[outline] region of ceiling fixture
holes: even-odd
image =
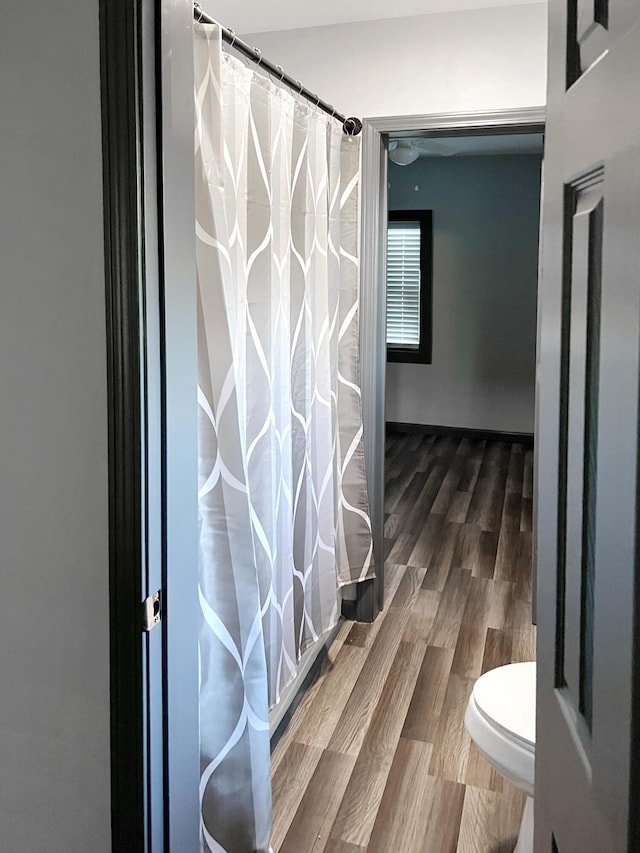
[[[389,158],[397,165],[404,166],[415,162],[420,156],[427,157],[448,157],[464,152],[457,141],[452,139],[438,139],[423,137],[397,138],[389,140]]]
[[[400,140],[390,140],[389,145],[389,158],[396,164],[402,166],[408,165],[416,161],[421,154],[413,140],[398,139]]]

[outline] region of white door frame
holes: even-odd
[[[368,118],[363,121],[362,168],[361,328],[361,383],[366,465],[377,574],[374,586],[374,597],[379,611],[384,604],[384,469],[386,349],[385,341],[386,311],[384,274],[386,265],[387,191],[387,134],[405,132],[409,135],[424,132],[431,136],[444,136],[492,132],[540,132],[545,122],[545,107],[537,106],[529,108],[484,112],[391,116]]]
[[[167,604],[165,623],[166,686],[165,729],[165,850],[198,850],[200,834],[199,782],[200,778],[198,615],[198,583],[197,304],[194,219],[193,86],[193,4],[184,0],[163,0],[157,5],[160,22],[157,47],[160,66],[161,98],[159,168],[161,175],[162,254],[164,313],[164,346],[165,526],[166,530],[164,586]]]

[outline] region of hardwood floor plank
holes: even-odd
[[[352,627],[355,623],[350,620],[343,619],[336,635],[330,647],[328,657],[329,661],[333,660],[332,655],[336,655],[345,643]]]
[[[397,457],[397,461],[391,462],[389,476],[393,470],[393,476],[387,482],[385,490],[385,502],[384,507],[386,512],[392,513],[399,502],[403,497],[408,486],[415,474],[415,464],[411,456],[404,453]]]
[[[441,533],[440,544],[429,565],[423,583],[423,589],[443,590],[450,570],[457,547],[460,530],[460,525],[449,522],[445,522]]]
[[[364,623],[354,622],[349,635],[345,644],[356,646],[363,648],[368,648],[372,643],[369,630],[374,623]]]
[[[464,464],[462,460],[456,456],[454,456],[432,505],[431,511],[437,514],[447,514],[452,500],[458,489],[458,485],[460,481]]]
[[[323,748],[329,744],[344,708],[350,700],[354,684],[365,666],[370,650],[345,644],[336,659],[334,664],[326,674],[313,700],[298,724],[294,736],[295,740],[301,743]]]
[[[403,485],[402,481],[398,477],[391,479],[387,479],[385,485],[384,512],[387,514],[391,514],[396,503],[401,497]]]
[[[415,454],[418,448],[421,444],[423,440],[423,435],[416,433],[412,436],[411,436],[407,445],[407,449],[410,453]]]
[[[475,578],[471,577],[460,629],[458,635],[452,666],[452,673],[463,677],[475,679],[480,676],[486,638],[488,614],[491,602],[490,595],[493,588],[493,582],[483,578]]]
[[[406,445],[410,437],[409,433],[387,426],[386,431],[385,445],[386,447],[386,461],[392,459],[394,454],[399,446]]]
[[[385,476],[388,481],[396,477],[404,464],[404,454],[411,438],[410,434],[404,433],[396,433],[390,443],[385,455]],[[400,459],[400,465],[397,464]]]
[[[387,558],[389,562],[408,565],[409,561],[409,557],[413,551],[418,538],[418,534],[402,532],[396,538],[394,544]]]
[[[465,461],[469,456],[473,447],[474,441],[472,438],[466,436],[459,440],[458,445],[456,451],[456,455],[462,457]]]
[[[511,630],[502,630],[488,627],[481,668],[482,674],[491,669],[508,664],[512,662],[512,654],[513,638]]]
[[[514,605],[514,620],[512,654],[512,662],[522,662],[535,660],[536,636],[536,628],[531,622],[531,603],[517,598]]]
[[[407,514],[413,509],[428,480],[428,476],[427,472],[415,472],[415,463],[412,464],[413,475],[410,481],[406,487],[400,499],[393,510],[395,514],[399,515],[403,518],[406,518]]]
[[[488,506],[484,520],[484,529],[495,532],[499,531],[501,526],[504,506],[505,496],[504,486],[500,485],[499,481],[505,479],[498,475],[490,480],[492,484]]]
[[[512,853],[516,842],[524,804],[524,795],[514,789],[505,782],[503,793],[467,785],[464,800],[457,853]]]
[[[434,743],[444,703],[453,657],[452,651],[432,646],[428,646],[424,655],[412,698],[405,718],[401,734],[403,738]]]
[[[431,449],[435,441],[436,435],[424,435],[420,444],[415,453],[416,467],[416,471],[428,471],[433,464],[434,458]]]
[[[514,493],[521,497],[523,485],[524,467],[524,457],[523,448],[521,444],[514,443],[511,447],[511,451],[509,459],[506,486],[507,493]]]
[[[479,563],[478,556],[480,544],[480,539],[482,532],[478,526],[474,524],[465,523],[460,525],[457,547],[452,562],[452,566],[461,569],[466,569],[472,572],[472,576],[478,576],[478,571]]]
[[[340,627],[316,678],[307,689],[284,732],[273,750],[271,757],[271,763],[272,773],[276,772],[287,751],[288,747],[295,740],[299,727],[304,727],[312,706],[316,701],[321,702],[320,697],[324,691],[325,679],[329,678],[328,692],[332,691],[332,681],[336,679],[342,679],[342,667],[336,672],[336,663],[339,655],[354,623],[345,620]]]
[[[415,546],[408,560],[409,565],[424,567],[428,567],[440,545],[441,534],[445,523],[445,517],[438,515],[430,515],[423,524]]]
[[[320,853],[325,847],[329,833],[353,768],[355,756],[324,750],[313,775],[306,789],[284,839],[278,849],[279,853]]]
[[[511,629],[513,625],[513,609],[516,596],[516,585],[510,582],[493,579],[491,582],[491,587],[490,600],[488,604],[487,623],[487,627],[495,629],[506,630]]]
[[[400,514],[392,513],[388,515],[385,521],[384,528],[384,537],[395,541],[395,538],[402,529],[404,524],[403,518]]]
[[[431,786],[431,794],[425,829],[418,850],[422,853],[456,853],[463,807],[465,786],[445,779],[435,778]]]
[[[482,463],[482,457],[467,459],[460,482],[458,486],[459,491],[472,494],[475,488],[478,478]]]
[[[435,742],[429,770],[431,775],[457,782],[465,782],[470,744],[470,739],[464,726],[463,717],[474,682],[451,673],[448,683],[438,729],[434,738]]]
[[[325,847],[323,849],[323,853],[366,853],[366,848],[357,846],[335,839],[329,838],[326,843]]]
[[[489,440],[487,444],[483,461],[484,469],[504,469],[506,474],[506,470],[508,466],[511,446],[502,441]]]
[[[519,558],[520,531],[502,525],[499,536],[495,562],[494,577],[496,580],[515,582],[518,576]]]
[[[294,742],[288,747],[286,758],[272,774],[272,791],[273,815],[271,843],[275,850],[280,848],[289,829],[299,806],[323,753],[323,749]]]
[[[445,459],[449,462],[456,453],[460,442],[460,439],[452,435],[441,435],[436,437],[432,447],[433,453]]]
[[[519,574],[519,554],[521,511],[521,494],[508,491],[505,495],[502,518],[495,561],[494,578],[509,581],[516,581]]]
[[[443,590],[431,633],[429,637],[429,644],[455,651],[456,645],[466,603],[466,599],[471,579],[471,573],[466,570],[452,569]]]
[[[428,478],[423,489],[416,500],[415,505],[409,512],[405,518],[404,526],[407,531],[420,533],[423,529],[426,521],[432,511],[433,504],[445,478],[447,470],[446,465],[437,461],[430,469]]]
[[[501,523],[501,528],[505,527],[516,532],[520,530],[522,502],[521,492],[506,491],[503,506],[503,513]]]
[[[452,496],[446,518],[447,521],[453,522],[463,525],[466,521],[469,507],[472,495],[470,492],[461,491],[457,491]]]
[[[481,788],[501,792],[503,789],[503,777],[492,767],[473,742],[471,742],[467,764],[467,769],[465,781],[467,785],[471,785],[477,788]]]
[[[525,451],[524,458],[523,482],[522,497],[530,499],[533,497],[533,449],[529,449]]]
[[[398,564],[387,562],[385,565],[385,600],[387,604],[392,604],[396,593],[406,570],[407,566],[403,564]],[[380,615],[384,618],[384,609]]]
[[[486,442],[480,441],[472,445],[470,452],[465,462],[462,478],[458,487],[460,491],[473,492],[477,482],[485,451]]]
[[[390,853],[394,851],[405,853],[419,853],[426,818],[425,805],[430,797],[434,780],[428,776],[428,769],[432,748],[431,744],[401,738],[392,765],[369,843],[367,849],[368,853]],[[402,803],[402,807],[398,809],[398,803]]]
[[[477,479],[473,492],[467,516],[467,523],[477,525],[483,530],[488,530],[487,526],[494,488],[494,479],[488,476],[483,476],[480,474]]]
[[[525,601],[531,601],[532,597],[532,535],[530,531],[524,531],[520,533],[518,556],[518,570],[516,584],[516,593],[517,597]]]
[[[474,569],[474,576],[479,577],[493,578],[495,573],[495,566],[498,543],[498,535],[493,532],[483,530],[480,534],[478,550],[477,563]]]
[[[387,538],[385,537],[383,542],[384,550],[384,557],[385,563],[388,559],[391,551],[395,542],[395,538]]]
[[[390,606],[395,607],[406,608],[409,613],[412,612],[413,603],[419,592],[426,573],[426,568],[419,568],[411,566],[407,566],[406,570],[401,580]]]
[[[520,528],[521,532],[532,532],[532,505],[533,503],[531,498],[522,498],[521,509]]]
[[[408,608],[390,607],[380,630],[368,654],[357,680],[351,682],[352,686],[351,692],[329,741],[328,746],[331,750],[357,756],[374,714],[399,645],[408,619]]]
[[[403,637],[404,641],[415,643],[419,642],[426,644],[430,636],[441,597],[441,593],[437,591],[420,589],[417,594],[416,599],[411,609]]]
[[[406,713],[412,697],[426,648],[425,646],[401,642],[371,723],[363,742],[331,832],[331,837],[365,847],[369,841],[398,742]]]

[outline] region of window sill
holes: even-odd
[[[424,350],[393,348],[387,348],[387,362],[407,363],[430,364],[432,363],[431,353]]]

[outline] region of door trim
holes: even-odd
[[[109,432],[111,782],[112,850],[135,853],[198,849],[200,828],[199,787],[198,618],[197,337],[193,162],[193,6],[173,0],[100,0],[101,97],[103,132],[103,208],[104,212]],[[143,638],[141,600],[160,583],[163,594],[163,622]],[[161,499],[150,506],[148,485],[160,481]],[[146,538],[151,529],[162,541],[152,553]],[[157,416],[159,424],[151,437],[148,420]]]
[[[141,171],[139,143],[142,123],[136,107],[139,96],[139,63],[140,47],[137,8],[131,0],[101,0],[100,9],[101,92],[103,136],[103,183],[107,340],[109,503],[111,774],[112,850],[144,851],[145,825],[143,726],[143,659],[139,603],[142,599],[142,464],[141,432],[142,424],[140,376],[141,352],[139,285],[142,275],[139,248],[145,225],[139,214],[138,184]]]
[[[434,136],[539,132],[545,128],[545,107],[537,107],[479,112],[372,117],[363,121],[362,166],[362,216],[361,281],[370,285],[361,288],[361,383],[366,465],[370,513],[372,521],[376,576],[372,581],[358,585],[356,606],[364,621],[371,621],[384,605],[384,469],[386,349],[385,340],[386,308],[384,285],[387,196],[387,135],[393,132],[426,132]]]
[[[164,560],[166,603],[164,634],[165,682],[165,850],[170,851],[198,851],[200,842],[200,807],[199,658],[198,641],[201,612],[198,596],[198,503],[197,288],[195,247],[194,155],[193,138],[195,122],[194,106],[193,5],[182,0],[160,0],[156,4],[160,18],[157,28],[158,50],[158,149],[161,299],[163,314],[163,456],[165,548]]]

